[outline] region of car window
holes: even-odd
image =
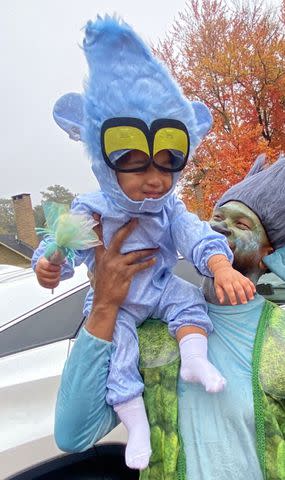
[[[258,282],[257,287],[257,292],[262,295],[267,299],[279,305],[285,304],[285,282],[279,277],[273,273],[268,273],[261,276]]]
[[[0,333],[0,357],[32,348],[69,338],[74,338],[83,321],[83,317],[82,312],[84,300],[88,290],[88,286],[33,314],[13,325]]]
[[[187,281],[197,286],[201,286],[202,281],[203,277],[194,266],[187,261],[187,260],[180,256],[179,260],[173,269],[173,273],[178,276]]]

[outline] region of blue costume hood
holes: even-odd
[[[104,193],[125,211],[132,213],[158,212],[173,191],[179,177],[179,173],[173,173],[173,182],[171,190],[161,198],[141,201],[132,201],[122,191],[117,181],[116,173],[105,164],[101,150],[100,135],[102,123],[111,117],[134,117],[142,120],[149,126],[157,118],[166,118],[180,120],[186,125],[190,136],[190,156],[211,127],[212,118],[208,109],[203,103],[196,101],[191,102],[184,96],[179,87],[163,65],[155,58],[150,50],[128,24],[114,17],[106,16],[104,19],[98,17],[96,21],[87,23],[83,47],[89,68],[89,75],[82,95],[71,93],[60,98],[54,108],[54,117],[57,123],[75,140],[81,139],[86,145],[91,158],[92,169]]]

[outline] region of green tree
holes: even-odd
[[[42,191],[40,192],[42,196],[42,201],[45,202],[47,201],[61,203],[70,205],[75,196],[75,195],[66,188],[60,185],[55,185],[47,187],[47,190],[43,192]]]
[[[0,199],[0,234],[16,234],[16,228],[15,221],[13,204],[12,200],[4,198]]]
[[[36,205],[33,210],[34,212],[35,223],[37,228],[43,228],[45,225],[45,217],[42,205]]]
[[[42,201],[40,205],[36,205],[33,210],[35,219],[36,227],[39,228],[43,228],[45,225],[45,217],[44,210],[42,204],[45,202],[54,202],[62,204],[66,204],[70,206],[75,196],[71,191],[64,187],[58,184],[47,187],[46,191],[42,191],[40,192],[42,196]]]

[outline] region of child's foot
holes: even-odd
[[[123,424],[124,424],[128,431],[128,440],[125,455],[126,463],[129,468],[141,470],[145,469],[148,465],[151,454],[150,431],[144,404],[142,397],[137,397],[129,401],[115,405],[114,408]]]
[[[207,392],[212,393],[216,393],[222,391],[226,384],[226,380],[211,363],[207,360],[207,337],[199,334],[189,334],[182,338],[179,344],[181,356],[181,367],[180,374],[182,379],[187,382],[202,384]]]
[[[144,438],[138,431],[137,434],[131,435],[129,436],[127,444],[125,453],[125,457],[126,463],[129,468],[135,469],[142,470],[148,467],[151,454],[151,448],[149,438]]]
[[[180,373],[181,377],[184,381],[194,383],[198,383],[202,384],[207,392],[212,393],[216,393],[222,391],[226,385],[226,381],[214,366],[206,359],[199,357],[190,357],[182,362]]]

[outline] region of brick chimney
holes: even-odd
[[[24,193],[18,195],[12,196],[13,203],[15,215],[15,219],[17,231],[18,240],[34,248],[38,246],[39,241],[35,232],[35,221],[32,206],[30,194]]]

